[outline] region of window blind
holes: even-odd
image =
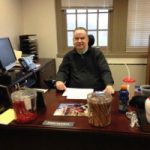
[[[128,5],[128,11],[127,28],[127,36],[126,51],[129,52],[146,52],[148,49],[148,41],[150,33],[150,1],[148,0],[129,0]]]
[[[112,9],[113,5],[113,0],[61,0],[61,3],[62,9],[71,8],[82,8],[86,7],[91,8],[99,8],[97,7],[102,8],[108,8]]]

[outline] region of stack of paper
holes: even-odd
[[[94,90],[95,89],[83,88],[85,89],[79,88],[67,88],[63,94],[63,96],[66,96],[68,100],[69,99],[87,99],[87,96],[88,94],[93,92]]]

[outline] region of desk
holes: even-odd
[[[20,85],[18,86],[22,87],[24,86],[31,87],[35,86],[37,87],[46,88],[46,85],[44,83],[44,79],[48,79],[50,78],[55,79],[56,75],[56,66],[55,59],[51,58],[41,58],[37,60],[37,63],[41,65],[37,70],[25,71],[20,67],[18,68],[17,66],[16,68],[14,67],[12,71],[8,71],[8,75],[12,78],[11,79],[8,83],[5,79],[3,82],[1,80],[0,83],[1,84],[7,87],[9,90],[11,92],[15,90],[16,90],[16,86]]]
[[[41,66],[36,70],[29,71],[25,71],[21,68],[13,68],[13,70],[8,72],[12,79],[8,83],[7,80],[3,78],[4,79],[0,80],[0,85],[1,83],[3,87],[4,88],[0,87],[0,110],[4,108],[2,107],[6,108],[10,106],[10,93],[11,93],[16,90],[17,90],[18,87],[34,87],[43,88],[47,88],[47,87],[44,82],[45,79],[55,79],[56,75],[56,68],[55,59],[53,58],[40,58],[39,60],[38,58],[37,64],[38,62]],[[6,92],[1,92],[3,91],[8,91]]]
[[[61,97],[62,93],[58,92],[54,90],[50,90],[44,94],[46,104],[47,104],[45,112],[39,111],[38,114],[38,119],[34,121],[30,124],[17,124],[14,122],[7,126],[0,125],[0,146],[6,149],[16,150],[33,149],[38,150],[36,149],[48,150],[46,149],[62,150],[60,149],[69,150],[75,150],[82,149],[89,150],[99,150],[126,149],[146,150],[149,147],[150,133],[146,133],[142,132],[139,128],[131,128],[129,125],[129,120],[125,116],[125,115],[118,112],[118,97],[117,93],[113,96],[112,111],[112,120],[111,125],[103,128],[99,128],[93,127],[89,125],[87,117],[67,117],[53,116],[53,113],[57,107],[59,103],[66,102],[86,102],[83,100],[68,100],[64,97]],[[75,126],[67,129],[55,128],[46,127],[41,125],[44,120],[67,121],[71,121],[75,122]]]

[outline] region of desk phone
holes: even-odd
[[[36,65],[33,61],[33,55],[25,57],[23,57],[19,59],[19,61],[23,68],[27,71],[28,71],[32,70],[36,68]]]

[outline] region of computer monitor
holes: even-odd
[[[7,71],[11,69],[15,66],[16,62],[16,57],[14,51],[12,47],[12,45],[9,39],[10,38],[0,38],[0,69],[3,71]]]

